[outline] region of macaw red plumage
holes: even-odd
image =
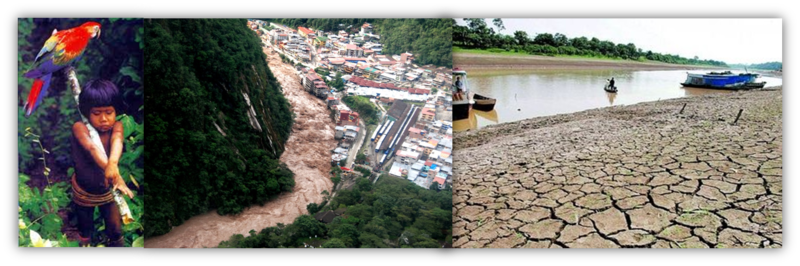
[[[100,24],[96,22],[86,22],[80,26],[66,30],[60,31],[54,30],[53,34],[47,39],[44,45],[36,57],[29,71],[24,74],[24,77],[34,79],[30,94],[24,107],[27,117],[31,114],[40,103],[42,99],[46,94],[53,73],[61,70],[79,60],[83,54],[91,38],[95,38],[100,36]]]

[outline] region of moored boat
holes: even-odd
[[[731,90],[748,89],[763,88],[766,83],[764,82],[756,82],[756,78],[758,78],[760,74],[752,73],[733,73],[730,71],[726,71],[722,72],[710,72],[705,74],[687,73],[687,77],[685,82],[681,83],[682,86],[689,87],[695,87],[717,89],[727,89]]]
[[[483,111],[489,111],[493,110],[496,103],[496,99],[475,93],[473,95],[473,99],[474,103],[473,105],[473,109]]]

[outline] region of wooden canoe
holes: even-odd
[[[473,109],[483,111],[489,111],[493,110],[496,103],[496,99],[475,93],[473,96],[474,103],[473,105]]]

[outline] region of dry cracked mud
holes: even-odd
[[[591,110],[490,126],[479,130],[456,133],[454,143],[454,247],[466,248],[782,248],[782,88],[766,90],[710,95]],[[737,124],[732,124],[740,108],[744,110]]]

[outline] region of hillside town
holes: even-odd
[[[331,161],[347,173],[359,168],[372,170],[373,183],[383,174],[398,178],[404,178],[426,189],[436,188],[440,190],[452,185],[452,106],[450,93],[452,69],[430,65],[420,66],[415,63],[413,50],[394,55],[385,54],[378,34],[373,31],[373,27],[369,22],[359,26],[348,25],[347,30],[328,32],[301,27],[292,28],[279,24],[257,20],[250,20],[247,25],[261,38],[263,46],[270,49],[268,56],[279,56],[287,62],[294,64],[304,89],[309,93],[326,101],[336,125],[335,138],[339,143],[331,155]],[[356,108],[345,103],[345,97],[369,100],[371,109],[377,110],[377,119],[362,117]]]

